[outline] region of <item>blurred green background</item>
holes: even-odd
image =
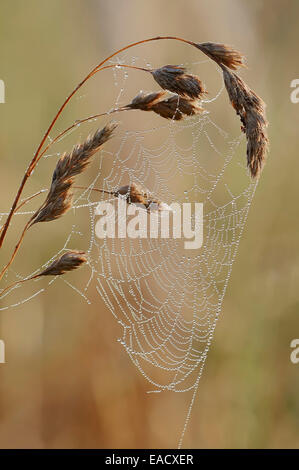
[[[184,447],[205,448],[282,448],[299,447],[299,366],[290,362],[290,341],[299,337],[298,308],[299,263],[297,210],[299,164],[297,143],[299,106],[290,102],[290,82],[299,76],[298,47],[299,2],[295,0],[187,0],[142,1],[136,0],[58,0],[44,1],[0,0],[0,77],[6,84],[6,104],[0,104],[1,212],[8,211],[25,168],[50,121],[63,99],[95,64],[115,50],[133,41],[157,35],[178,35],[198,42],[211,41],[232,44],[247,56],[249,67],[241,75],[267,102],[271,151],[251,208],[229,285],[184,442]],[[0,338],[5,340],[7,364],[0,364],[0,447],[146,448],[176,447],[190,398],[188,394],[146,394],[148,385],[131,363],[116,340],[120,333],[119,327],[94,291],[90,307],[62,282],[57,282],[44,293],[18,307],[0,312]],[[65,226],[59,223],[53,242],[49,227],[28,237],[14,269],[24,275],[43,264],[57,249],[55,240],[65,242]],[[154,60],[180,62],[175,41],[153,47]],[[45,186],[54,160],[42,162],[30,183],[29,195]],[[18,219],[11,229],[1,254],[1,262],[5,263],[21,227]],[[69,108],[61,121],[61,128],[75,119],[74,108]],[[104,109],[105,89],[98,88],[100,110]],[[231,112],[227,119],[237,120]]]

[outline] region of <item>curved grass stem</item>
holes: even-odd
[[[27,231],[30,225],[32,218],[30,218],[28,222],[26,224],[23,230],[19,240],[16,245],[10,259],[6,265],[3,268],[0,274],[0,282],[7,270],[11,265],[15,258],[17,254]]]

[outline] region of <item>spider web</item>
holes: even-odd
[[[211,85],[212,91],[202,102],[205,113],[179,121],[168,121],[151,112],[131,111],[116,116],[122,123],[117,135],[100,153],[96,174],[93,166],[92,180],[77,196],[73,205],[74,224],[59,253],[71,246],[74,236],[81,232],[85,241],[88,256],[89,276],[84,286],[77,287],[64,278],[66,283],[89,302],[88,295],[93,283],[102,299],[123,330],[120,342],[130,359],[149,384],[149,392],[171,391],[176,392],[193,392],[179,444],[181,446],[216,325],[218,320],[233,264],[256,186],[249,176],[246,165],[244,136],[240,136],[239,125],[228,102],[219,70],[214,65],[207,69],[207,78],[213,72],[215,83]],[[107,200],[107,196],[93,191],[95,187],[111,191],[132,182],[140,183],[159,199],[167,203],[202,202],[204,217],[203,223],[204,237],[203,246],[197,250],[185,250],[182,239],[166,238],[133,238],[97,239],[94,228],[99,217],[95,210],[100,201]],[[113,104],[112,110],[128,103],[139,91],[131,73],[119,66],[123,63],[151,67],[150,63],[141,58],[133,57],[127,53],[110,62],[116,66],[112,71]],[[210,65],[208,60],[183,64],[201,77],[203,68]],[[19,302],[12,303],[1,309],[7,309],[29,300],[46,289],[42,288]],[[78,218],[86,220],[88,214],[89,220],[87,227],[78,228]],[[158,88],[150,79],[146,84],[148,91]],[[234,125],[226,124],[226,116],[230,112]],[[55,151],[44,156],[49,159],[60,154]],[[92,119],[91,126],[95,123],[102,125],[102,119]],[[110,201],[114,204],[117,215],[117,198]],[[18,215],[27,215],[33,212],[24,210]],[[16,279],[24,277],[15,272]],[[85,127],[82,135],[87,135]],[[56,254],[45,265],[49,264]]]

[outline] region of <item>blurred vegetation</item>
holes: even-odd
[[[8,210],[26,166],[51,119],[63,99],[94,65],[117,48],[145,37],[172,34],[198,41],[214,41],[233,44],[248,57],[249,68],[241,75],[267,102],[271,152],[254,199],[232,273],[222,312],[207,361],[184,443],[185,447],[206,448],[252,448],[298,447],[299,425],[299,366],[290,362],[290,341],[299,336],[298,307],[299,264],[297,208],[298,189],[297,178],[299,169],[297,135],[299,106],[290,102],[290,81],[298,77],[298,29],[299,3],[295,0],[253,0],[249,2],[234,0],[208,0],[181,2],[152,0],[148,2],[113,0],[52,0],[48,2],[13,0],[1,2],[0,29],[1,78],[6,84],[6,104],[0,105],[1,211]],[[7,364],[0,366],[0,447],[147,448],[176,446],[190,398],[188,394],[146,394],[148,387],[116,341],[121,332],[118,325],[94,291],[90,307],[62,282],[57,282],[43,294],[16,308],[0,312],[0,338],[5,339]],[[23,275],[42,264],[57,250],[56,241],[49,238],[49,229],[45,228],[41,235],[34,233],[27,239],[15,269]],[[145,50],[162,64],[180,61],[176,42]],[[47,186],[50,162],[43,160],[30,184],[30,193]],[[1,263],[6,260],[21,227],[16,220],[1,254]],[[65,112],[61,125],[74,121],[74,106]],[[99,88],[97,106],[105,110],[105,91]],[[66,234],[64,224],[57,224],[56,238],[61,242]]]

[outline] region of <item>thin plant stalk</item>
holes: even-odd
[[[31,280],[35,278],[31,277],[30,278],[19,280],[16,281],[5,288],[1,291],[0,295],[2,298],[4,294],[15,286],[23,283],[29,280]]]
[[[21,234],[20,238],[15,247],[10,259],[6,265],[3,268],[0,274],[0,281],[3,277],[3,276],[7,270],[11,265],[15,258],[18,252],[24,238],[27,230],[29,227],[32,220],[32,218],[30,218],[28,222],[26,224]]]
[[[17,212],[17,211],[31,200],[48,190],[42,189],[36,193],[24,199],[17,207],[15,212]],[[2,232],[3,226],[0,229],[0,233]]]

